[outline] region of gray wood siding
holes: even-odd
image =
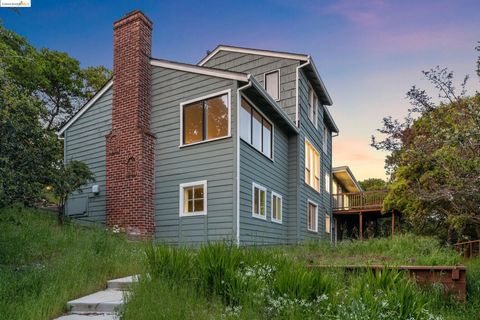
[[[96,181],[87,185],[82,188],[83,193],[75,192],[71,197],[67,204],[67,215],[73,212],[75,204],[81,199],[86,199],[88,208],[87,215],[75,217],[77,221],[88,224],[95,223],[105,224],[106,216],[106,186],[105,182],[106,150],[106,141],[105,137],[111,130],[112,98],[112,89],[110,89],[100,98],[64,132],[65,140],[64,150],[66,161],[76,160],[84,162],[90,169],[94,173]],[[95,184],[99,185],[100,189],[99,195],[94,195],[91,191],[91,186]]]
[[[220,51],[204,65],[204,66],[234,71],[248,73],[252,74],[258,82],[264,85],[264,73],[280,69],[280,99],[278,102],[294,122],[296,115],[296,67],[300,65],[299,61],[295,60],[269,57],[258,55],[232,52]]]
[[[273,161],[265,156],[248,143],[241,139],[240,148],[240,240],[242,245],[262,245],[287,244],[287,236],[290,219],[289,190],[289,178],[288,174],[289,166],[289,140],[286,133],[279,124],[273,122],[274,128]],[[252,182],[259,184],[267,189],[266,196],[266,221],[252,216]],[[282,196],[282,224],[271,221],[271,199],[272,191]],[[263,111],[257,104],[256,106],[258,110]]]
[[[236,205],[235,174],[235,153],[236,113],[235,109],[236,99],[236,85],[234,81],[152,66],[152,105],[151,130],[156,135],[155,172],[156,239],[161,242],[171,243],[192,244],[234,238]],[[232,137],[220,140],[179,148],[180,142],[180,103],[221,91],[227,89],[231,89],[231,126]],[[179,217],[179,184],[193,182],[207,179],[207,216]]]
[[[299,220],[300,240],[326,239],[325,224],[325,214],[331,215],[331,195],[325,191],[325,173],[327,172],[331,175],[332,162],[331,151],[331,143],[329,138],[329,144],[326,155],[323,151],[323,131],[324,121],[323,117],[324,113],[323,107],[319,106],[317,114],[318,120],[318,128],[315,127],[308,117],[308,81],[303,72],[299,72],[299,108],[300,130],[299,140],[300,158],[300,171],[299,180],[300,190],[298,211],[299,215]],[[320,194],[304,182],[305,164],[305,147],[304,143],[306,137],[311,142],[319,153],[320,157]],[[318,234],[307,230],[307,205],[309,199],[318,204]]]

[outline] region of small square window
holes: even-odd
[[[314,125],[316,128],[317,126],[317,118],[318,98],[311,85],[309,83],[308,88],[308,116],[310,120]]]
[[[207,214],[207,181],[198,181],[200,182],[185,183],[180,185],[180,216],[182,217],[186,216],[205,215]]]

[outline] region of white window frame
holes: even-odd
[[[226,89],[228,90],[224,90],[206,95],[201,97],[196,98],[180,103],[180,142],[179,147],[181,148],[200,144],[219,140],[229,138],[231,137],[231,89]],[[224,95],[227,94],[228,123],[228,132],[226,136],[219,137],[212,139],[207,139],[200,141],[192,143],[186,144],[183,143],[183,133],[184,129],[183,124],[184,126],[183,119],[183,110],[184,106],[190,104],[211,98]]]
[[[266,76],[273,73],[278,73],[278,97],[276,100],[273,96],[272,98],[276,101],[280,101],[281,100],[280,95],[281,97],[280,86],[280,75],[281,77],[280,69],[275,69],[277,70],[274,70],[264,73],[263,78],[264,88],[267,93],[268,93],[267,89]]]
[[[331,216],[326,210],[325,215],[325,232],[329,235],[331,234],[332,226]],[[327,219],[328,218],[329,223],[327,226]]]
[[[268,156],[260,150],[255,147],[251,142],[244,139],[240,134],[240,129],[239,127],[239,132],[240,138],[255,150],[271,161],[274,162],[274,157],[275,151],[274,147],[275,143],[274,144],[275,138],[275,127],[272,121],[262,112],[259,109],[251,100],[244,95],[242,94],[241,98],[240,99],[240,104],[242,98],[246,100],[251,106],[257,112],[270,124],[272,129],[271,138],[271,157]],[[238,108],[242,108],[241,104],[240,106],[239,104]],[[251,135],[251,139],[253,142],[253,138]],[[263,131],[263,127],[262,125],[262,129]],[[263,136],[263,132],[262,130],[262,134]],[[241,121],[240,118],[239,121]]]
[[[187,217],[200,216],[207,215],[207,205],[208,197],[207,188],[208,184],[206,179],[201,181],[197,181],[193,182],[183,183],[179,185],[179,194],[180,192],[179,201],[179,216],[182,217]],[[203,185],[204,191],[204,210],[200,212],[196,212],[190,213],[188,214],[184,213],[184,189],[187,187],[197,186],[199,185]]]
[[[331,178],[330,171],[329,173],[326,169],[325,171],[325,191],[330,194],[331,190]]]
[[[271,221],[277,223],[282,224],[283,218],[283,198],[280,194],[273,191],[271,193]],[[280,219],[278,219],[274,218],[273,204],[274,198],[274,197],[276,197],[280,199],[281,206],[280,215]]]
[[[328,140],[329,142],[328,136],[330,133],[330,132],[326,126],[324,124],[323,137],[323,151],[326,155],[327,154],[328,148]]]
[[[305,138],[304,146],[308,143],[318,155],[318,162],[314,168],[310,167],[310,174],[311,176],[313,170],[313,182],[310,175],[309,179],[309,182],[305,181],[305,176],[304,178],[304,182],[310,187],[314,190],[320,193],[321,187],[321,167],[320,169],[321,161],[321,157],[319,152],[315,146],[313,144],[308,138]],[[306,171],[307,154],[308,150],[304,147],[304,163],[305,169]],[[315,188],[316,171],[315,168],[317,168],[318,166],[318,189]]]
[[[307,229],[308,231],[318,233],[318,204],[315,202],[309,199],[307,201]],[[310,204],[314,205],[316,209],[315,210],[315,229],[310,229],[308,223],[308,218],[309,208]]]
[[[315,127],[316,128],[318,128],[318,104],[319,102],[318,97],[316,93],[310,83],[308,83],[308,92],[307,90],[308,101],[307,116],[310,121]],[[311,119],[310,116],[310,108],[311,106],[314,110],[314,119]],[[312,92],[314,100],[314,106],[311,105],[310,96],[310,92]]]
[[[252,217],[257,218],[263,220],[267,220],[267,191],[266,187],[263,186],[258,184],[259,183],[252,182],[252,199],[251,203],[252,207]],[[265,192],[265,207],[264,205],[265,210],[264,215],[259,214],[254,212],[255,206],[254,207],[255,195],[255,188],[257,188],[261,191]],[[258,205],[259,211],[261,207],[260,204],[261,198],[260,195],[258,199],[259,201]]]

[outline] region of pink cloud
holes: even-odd
[[[356,24],[364,26],[369,26],[377,24],[382,21],[382,15],[381,13],[385,6],[384,0],[367,0],[363,1],[349,0],[340,0],[329,6],[324,10],[326,13],[337,14]]]

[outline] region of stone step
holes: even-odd
[[[112,289],[109,289],[101,291],[67,302],[67,306],[71,313],[112,313],[120,310],[123,304],[124,300],[124,292],[120,290]]]
[[[131,285],[133,283],[138,281],[138,276],[136,275],[132,275],[134,276],[130,276],[116,279],[108,281],[107,284],[107,288],[109,289],[124,290],[128,289]]]

